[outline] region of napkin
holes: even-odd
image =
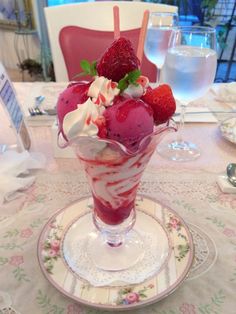
[[[35,176],[28,176],[30,169],[37,169],[45,167],[45,158],[42,154],[36,153],[29,153],[28,151],[24,151],[21,153],[14,151],[7,151],[0,155],[0,207],[5,201],[9,201],[18,197],[22,195],[22,191],[25,190],[33,184],[35,180]]]
[[[230,103],[234,103],[236,108],[236,82],[230,82],[232,83],[222,84],[214,84],[211,89],[214,95],[216,100],[223,102]]]

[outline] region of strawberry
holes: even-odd
[[[172,91],[169,85],[165,84],[163,84],[153,89],[150,87],[147,88],[145,95],[143,95],[141,99],[145,102],[152,107],[154,114],[154,120],[156,124],[159,124],[164,123],[169,120],[174,113],[176,109],[176,103],[172,93]]]
[[[97,65],[97,71],[99,76],[103,76],[115,82],[119,82],[125,75],[134,70],[139,68],[140,62],[135,53],[131,43],[128,39],[121,37],[114,41],[110,47],[106,50],[104,54],[98,62]]]

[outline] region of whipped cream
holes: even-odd
[[[82,104],[78,104],[77,109],[66,114],[63,121],[63,129],[66,136],[68,140],[73,139],[78,136],[96,136],[98,132],[98,128],[95,122],[97,118],[101,116],[105,107],[95,104],[89,97],[86,102]]]
[[[115,96],[119,94],[120,90],[117,87],[118,84],[102,76],[98,77],[96,75],[95,79],[90,86],[88,92],[88,96],[91,97],[93,102],[98,105],[108,106],[112,105],[112,102]]]

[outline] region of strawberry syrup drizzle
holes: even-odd
[[[107,224],[114,225],[122,223],[125,219],[129,217],[131,211],[134,207],[134,204],[135,198],[130,201],[128,199],[121,204],[123,205],[118,208],[114,209],[113,210],[111,205],[109,202],[105,202],[105,204],[102,203],[99,198],[98,198],[94,195],[93,194],[94,204],[94,209],[96,212],[98,216],[103,222]],[[137,187],[136,185],[135,187],[129,190],[128,192],[135,195],[136,193],[135,194]]]
[[[92,192],[94,201],[94,209],[99,218],[106,224],[114,225],[122,223],[125,219],[129,217],[131,211],[134,207],[136,195],[142,173],[152,154],[154,149],[154,145],[151,145],[135,156],[132,164],[132,157],[120,154],[118,158],[110,159],[112,160],[103,159],[103,155],[102,153],[100,159],[98,155],[96,160],[88,159],[78,156],[80,160],[84,163],[85,169],[92,188]],[[128,172],[131,171],[130,177],[125,176],[125,172]],[[119,174],[124,173],[124,178],[119,179]],[[96,171],[99,169],[103,169],[100,171]],[[112,203],[108,200],[112,200]]]
[[[134,204],[139,181],[143,171],[142,170],[128,178],[117,180],[112,180],[112,175],[120,174],[120,167],[126,164],[126,163],[129,158],[125,157],[118,162],[114,161],[94,160],[90,160],[79,157],[85,164],[85,170],[93,186],[95,184],[99,184],[99,181],[104,183],[106,188],[114,187],[116,196],[113,198],[115,202],[116,198],[120,205],[119,207],[113,208],[112,204],[99,196],[93,190],[94,205],[94,209],[101,220],[105,223],[113,225],[119,224],[123,222],[130,214],[131,210],[134,208]],[[91,176],[91,169],[97,166],[103,166],[107,168],[118,167],[117,171],[107,171],[95,176]],[[130,188],[127,189],[128,182],[133,182],[134,185]],[[104,177],[110,177],[110,182],[105,182],[104,181]],[[143,158],[145,155],[144,153],[140,156],[139,160]],[[132,167],[138,168],[135,162]],[[122,193],[121,191],[125,189]]]
[[[88,125],[90,125],[92,117],[91,119],[91,115],[88,115],[86,121],[84,122]]]

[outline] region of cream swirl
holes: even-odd
[[[101,151],[99,155],[96,155],[96,167],[89,156],[88,160],[83,160],[90,185],[92,188],[94,196],[98,199],[105,208],[109,203],[112,210],[122,207],[125,203],[129,203],[136,197],[136,190],[135,188],[138,184],[145,168],[156,146],[151,145],[144,151],[130,158],[125,158],[119,152],[115,151],[108,147]]]
[[[95,136],[98,132],[98,128],[94,121],[99,117],[100,117],[104,109],[104,106],[99,106],[92,101],[89,97],[86,102],[82,104],[78,104],[77,109],[70,112],[65,115],[63,122],[63,129],[66,136],[68,140],[73,139],[78,136]]]
[[[115,96],[119,94],[120,90],[117,87],[118,84],[102,76],[99,77],[97,76],[90,86],[88,92],[88,96],[90,96],[91,97],[93,102],[98,105],[108,106],[112,105],[112,102]]]

